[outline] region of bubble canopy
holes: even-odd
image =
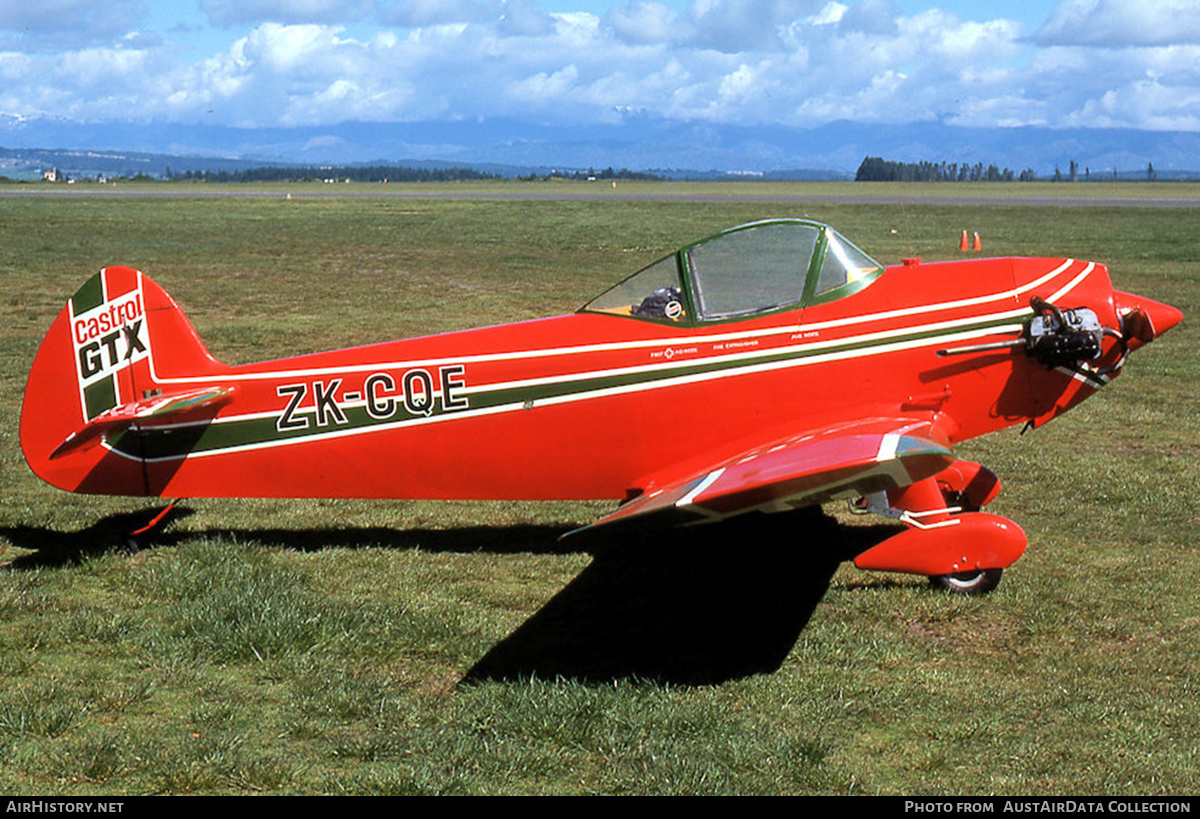
[[[736,320],[845,297],[871,284],[884,268],[826,224],[801,219],[772,219],[734,227],[689,245],[644,268],[585,305],[580,311],[627,316],[639,319],[678,324]]]

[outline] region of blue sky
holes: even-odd
[[[343,122],[466,121],[496,118],[579,125],[646,118],[693,123],[814,127],[839,120],[873,123],[934,121],[973,126],[1092,127],[1200,131],[1200,0],[1072,0],[986,4],[956,0],[341,0],[0,0],[0,115],[17,118],[60,117],[75,121],[127,120],[250,127],[322,126]]]

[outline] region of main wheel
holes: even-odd
[[[930,577],[930,583],[936,587],[955,594],[980,595],[990,592],[998,585],[1001,579],[1003,570],[999,568],[940,575]]]

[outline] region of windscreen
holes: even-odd
[[[707,320],[728,318],[760,312],[801,301],[810,264],[821,235],[820,226],[803,223],[776,222],[751,226],[721,234],[688,250],[687,256],[700,317]]]

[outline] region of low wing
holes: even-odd
[[[611,514],[586,527],[569,532],[564,538],[601,532],[612,533],[628,527],[660,527],[711,522],[753,511],[773,512],[861,496],[908,485],[941,472],[955,460],[947,442],[927,422],[910,419],[867,419],[794,437],[754,449],[696,476],[658,489],[624,504]]]

